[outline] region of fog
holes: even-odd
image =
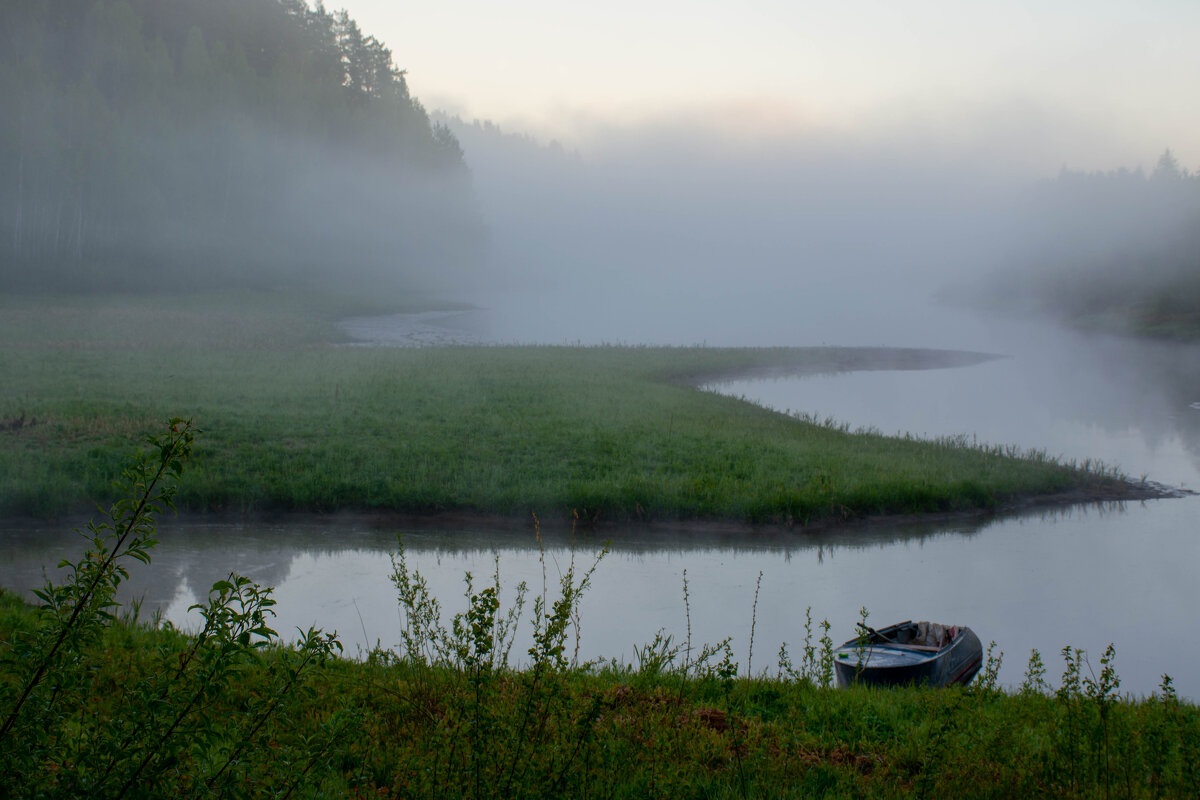
[[[826,113],[811,96],[780,96],[751,81],[731,95],[700,83],[635,116],[577,109],[590,100],[585,88],[559,119],[574,139],[559,147],[489,125],[442,117],[459,141],[431,120],[387,48],[345,14],[295,3],[234,6],[217,15],[200,0],[170,6],[144,0],[113,6],[94,0],[58,17],[38,5],[5,6],[0,34],[0,98],[12,112],[0,116],[0,287],[79,291],[299,286],[372,297],[449,298],[493,309],[485,338],[521,341],[753,344],[939,344],[964,338],[965,318],[944,301],[1087,314],[1123,298],[1175,285],[1200,245],[1186,227],[1200,214],[1198,182],[1180,166],[1113,161],[1143,137],[1136,121],[1108,124],[1102,110],[1059,105],[1037,89],[893,93],[849,116]],[[1071,296],[1101,269],[1105,291]],[[1080,167],[1124,172],[1056,175]]]
[[[886,344],[917,346],[988,346],[987,318],[965,308],[996,282],[1029,282],[1029,267],[1083,262],[1087,256],[1141,246],[1193,213],[1165,202],[1146,203],[1144,189],[1109,199],[1108,208],[1085,192],[1065,192],[1055,184],[1057,170],[1040,170],[1010,142],[983,139],[959,146],[921,145],[901,130],[856,138],[820,133],[753,137],[710,128],[660,125],[600,132],[579,149],[544,143],[485,124],[445,118],[463,145],[483,217],[490,228],[487,274],[460,298],[494,310],[485,334],[497,340],[737,345]]]
[[[382,43],[362,33],[350,17],[297,3],[234,3],[217,10],[204,0],[104,2],[91,0],[58,8],[40,4],[8,4],[0,8],[0,192],[0,290],[147,291],[295,287],[365,294],[432,291],[468,281],[482,246],[481,229],[457,141],[430,122]]]
[[[822,134],[752,138],[709,129],[659,126],[605,131],[578,149],[443,116],[462,144],[490,239],[485,274],[455,296],[484,310],[432,322],[422,341],[437,341],[441,322],[470,334],[469,341],[754,346],[885,346],[966,349],[1010,356],[987,367],[910,377],[875,374],[765,383],[748,381],[717,388],[786,410],[816,414],[893,433],[973,436],[1081,461],[1092,458],[1173,485],[1198,485],[1200,415],[1196,348],[1079,329],[1068,316],[1072,302],[1129,287],[1130,299],[1181,278],[1174,266],[1189,264],[1186,233],[1200,212],[1196,180],[1180,166],[1168,175],[1153,153],[1142,164],[1098,174],[1038,167],[1047,160],[1031,143],[979,138],[968,148],[920,146],[900,129],[863,142]]]

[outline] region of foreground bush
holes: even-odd
[[[1079,684],[1051,693],[1007,694],[984,687],[944,690],[825,689],[813,682],[780,677],[737,678],[722,674],[720,662],[689,674],[639,665],[558,668],[551,660],[517,669],[438,665],[382,650],[360,662],[336,660],[313,672],[305,691],[280,697],[280,676],[302,659],[302,649],[269,648],[205,697],[204,723],[190,724],[156,746],[164,756],[144,782],[132,785],[124,796],[158,796],[177,786],[181,796],[524,797],[1193,797],[1200,749],[1200,713],[1168,692],[1147,699],[1099,698]],[[144,702],[160,685],[163,660],[187,652],[194,641],[178,633],[120,621],[79,655],[91,664],[94,693],[61,710],[56,737],[25,733],[2,751],[10,796],[121,796],[118,785],[91,780],[117,756],[110,748],[157,719]],[[2,639],[37,616],[10,596],[5,597]],[[269,703],[278,700],[268,735],[246,736]],[[225,773],[217,773],[240,742],[247,744]]]
[[[89,548],[78,561],[63,561],[67,579],[59,585],[51,581],[35,593],[41,605],[33,612],[9,606],[0,654],[0,769],[7,795],[22,797],[156,797],[168,794],[224,796],[238,787],[293,791],[304,772],[295,768],[323,749],[306,746],[308,739],[280,749],[275,733],[290,724],[288,702],[305,683],[310,672],[340,650],[337,639],[314,629],[303,631],[293,648],[269,648],[275,632],[268,627],[274,604],[270,592],[235,574],[215,584],[206,602],[193,607],[204,620],[200,631],[185,635],[170,627],[139,625],[135,611],[121,618],[116,594],[131,561],[147,563],[156,540],[154,516],[170,504],[194,438],[190,422],[173,418],[166,434],[148,439],[150,453],[138,453],[123,473],[126,498],[113,505],[104,521],[88,525]]]

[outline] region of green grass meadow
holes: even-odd
[[[332,323],[341,315],[382,310],[327,298],[244,294],[87,298],[8,296],[0,304],[0,514],[40,516],[76,512],[113,498],[111,486],[132,443],[173,415],[192,419],[203,432],[177,505],[192,511],[305,511],[374,510],[413,513],[454,512],[608,520],[724,519],[758,523],[804,523],[880,514],[989,509],[1012,499],[1080,490],[1119,495],[1123,487],[1104,471],[1072,469],[1040,456],[1018,458],[955,441],[917,442],[821,425],[693,388],[705,378],[756,371],[825,372],[880,366],[880,352],[850,349],[491,346],[423,349],[350,346]],[[901,350],[892,359],[916,358]]]

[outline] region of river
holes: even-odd
[[[1082,506],[1000,517],[905,524],[868,524],[824,532],[660,529],[545,530],[541,549],[529,525],[506,530],[404,530],[364,517],[243,521],[166,520],[152,567],[135,574],[134,590],[178,625],[194,621],[186,609],[231,567],[276,588],[281,633],[312,625],[338,630],[351,655],[378,644],[397,646],[400,626],[389,557],[401,532],[410,565],[422,571],[450,613],[461,609],[464,572],[489,581],[497,556],[507,603],[518,580],[540,592],[545,571],[552,589],[571,558],[586,566],[607,541],[611,550],[598,566],[581,608],[580,659],[635,659],[634,649],[662,630],[683,645],[690,629],[693,646],[729,637],[742,669],[774,671],[781,642],[787,642],[795,660],[803,647],[805,611],[830,623],[834,640],[848,639],[864,606],[875,626],[910,618],[968,625],[1003,654],[1001,683],[1019,685],[1032,648],[1039,649],[1054,685],[1062,671],[1062,646],[1085,648],[1097,670],[1104,646],[1115,644],[1122,691],[1141,696],[1153,692],[1168,672],[1183,696],[1200,697],[1200,647],[1194,634],[1200,589],[1195,573],[1200,550],[1194,528],[1200,497],[1121,504]],[[913,372],[871,372],[796,379],[731,382],[708,387],[779,409],[828,416],[851,425],[1038,448],[1067,459],[1100,459],[1133,475],[1176,487],[1200,487],[1200,347],[1080,334],[1029,321],[962,321],[947,340],[944,311],[939,326],[925,330],[921,314],[909,315],[902,337],[874,338],[831,317],[753,329],[732,326],[716,344],[822,343],[955,347],[999,353],[1008,357],[966,368]],[[529,315],[497,305],[491,311],[352,321],[347,329],[378,344],[424,344],[463,341],[540,341]],[[2,532],[9,544],[0,583],[28,588],[40,583],[42,566],[79,551],[80,539],[60,527],[34,531],[23,525]],[[700,317],[693,330],[685,324],[661,331],[625,327],[626,340],[679,345],[702,341]],[[567,342],[616,341],[599,317]]]

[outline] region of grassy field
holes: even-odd
[[[136,775],[130,796],[181,796],[412,798],[653,798],[1192,797],[1200,775],[1200,711],[1175,697],[1168,683],[1150,699],[1121,697],[1113,674],[1068,655],[1061,681],[1033,666],[1021,691],[1009,695],[984,682],[968,689],[830,689],[818,665],[772,667],[751,678],[731,676],[736,667],[720,649],[704,663],[686,662],[678,649],[647,646],[638,664],[563,665],[555,659],[555,636],[519,671],[491,665],[488,650],[499,618],[481,591],[476,612],[441,660],[424,659],[414,652],[377,651],[364,661],[307,658],[303,649],[237,646],[215,632],[199,645],[197,637],[127,622],[115,624],[70,657],[81,683],[40,695],[0,745],[0,761],[19,796],[112,797]],[[24,652],[38,617],[15,597],[0,593],[0,653]],[[7,711],[23,677],[16,660],[0,663],[0,711]]]
[[[747,371],[823,372],[916,363],[929,354],[833,348],[485,347],[410,349],[347,347],[332,322],[341,315],[383,310],[349,302],[284,295],[210,295],[187,297],[0,297],[0,514],[41,516],[87,510],[94,501],[107,501],[131,443],[170,416],[190,417],[202,431],[179,508],[200,511],[309,510],[383,510],[416,513],[454,512],[608,520],[726,519],[751,522],[804,523],[879,514],[988,509],[1015,499],[1074,492],[1119,496],[1128,489],[1105,474],[1060,466],[1042,457],[1016,458],[951,442],[916,442],[818,425],[693,388],[701,379]]]

